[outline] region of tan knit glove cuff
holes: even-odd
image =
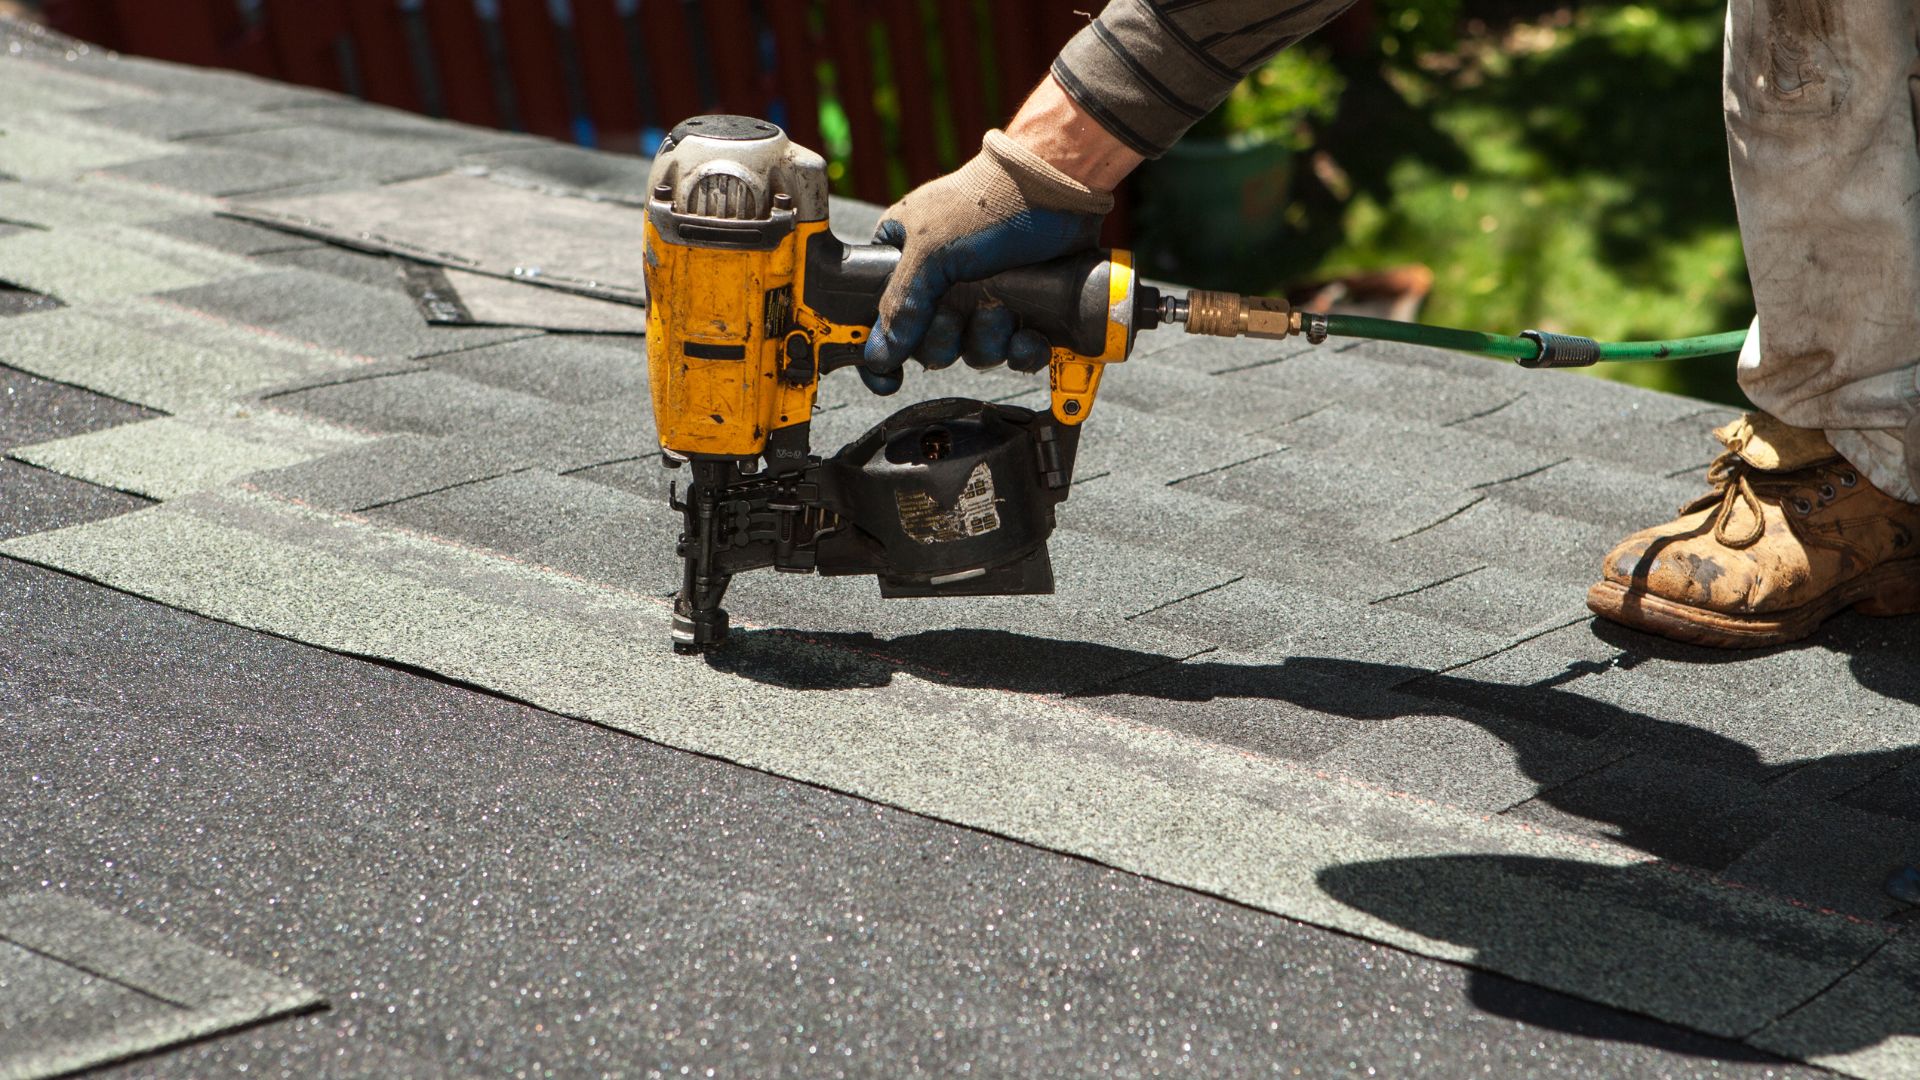
[[[1113,210],[1114,198],[1111,193],[1095,191],[1064,173],[998,128],[984,135],[981,156],[973,163],[983,166],[997,166],[1005,179],[1005,184],[988,183],[980,185],[979,192],[989,200],[987,208],[997,216],[1010,214],[1029,207],[1103,216]]]

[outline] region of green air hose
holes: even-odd
[[[1428,346],[1513,360],[1526,367],[1580,367],[1599,362],[1672,360],[1740,352],[1749,332],[1744,330],[1671,340],[1601,343],[1588,338],[1534,331],[1512,336],[1340,314],[1306,315],[1306,320],[1312,331],[1321,331],[1327,336],[1362,338]]]

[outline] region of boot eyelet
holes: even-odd
[[[1850,488],[1855,486],[1858,481],[1857,474],[1850,472],[1843,472],[1838,475],[1838,479],[1841,486]]]
[[[1830,484],[1824,484],[1819,490],[1821,496],[1823,500],[1830,500],[1836,497],[1837,493],[1836,489]]]
[[[1804,516],[1810,513],[1813,507],[1810,501],[1804,498],[1798,497],[1793,499],[1791,504],[1796,513]]]

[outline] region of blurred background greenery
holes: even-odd
[[[1197,285],[1270,293],[1447,325],[1507,333],[1533,327],[1610,339],[1665,338],[1744,328],[1752,310],[1728,176],[1719,91],[1724,0],[1360,0],[1346,16],[1262,68],[1164,158],[1147,164],[1127,187],[1109,239],[1133,245],[1150,275]],[[380,81],[392,104],[647,154],[677,120],[701,111],[745,111],[777,120],[828,154],[837,192],[883,202],[965,160],[985,127],[1010,114],[1059,46],[1102,5],[1090,0],[530,0],[283,0],[51,0],[29,5],[90,40],[194,63],[218,63],[370,95],[377,85],[343,57],[408,55],[411,69]],[[1738,404],[1730,357],[1603,367],[1597,374]],[[548,62],[505,63],[525,50]]]
[[[1311,39],[1278,58],[1192,133],[1183,148],[1143,170],[1136,242],[1151,273],[1197,284],[1264,292],[1399,266],[1425,265],[1433,274],[1421,321],[1506,332],[1534,327],[1610,339],[1663,338],[1744,328],[1753,314],[1728,176],[1719,91],[1724,9],[1721,0],[1549,3],[1520,0],[1376,0],[1374,47],[1343,58]],[[1740,404],[1730,356],[1674,363],[1605,365],[1597,374],[1683,393]],[[1194,224],[1189,208],[1208,204],[1190,177],[1210,174],[1225,186],[1213,198],[1216,215],[1241,215],[1238,250]],[[1287,177],[1237,206],[1226,153],[1258,157]]]

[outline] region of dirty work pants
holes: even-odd
[[[1724,95],[1734,189],[1757,312],[1756,327],[1739,362],[1740,385],[1754,404],[1795,426],[1824,429],[1835,448],[1885,493],[1920,502],[1920,221],[1920,0],[1730,0],[1726,41]]]

